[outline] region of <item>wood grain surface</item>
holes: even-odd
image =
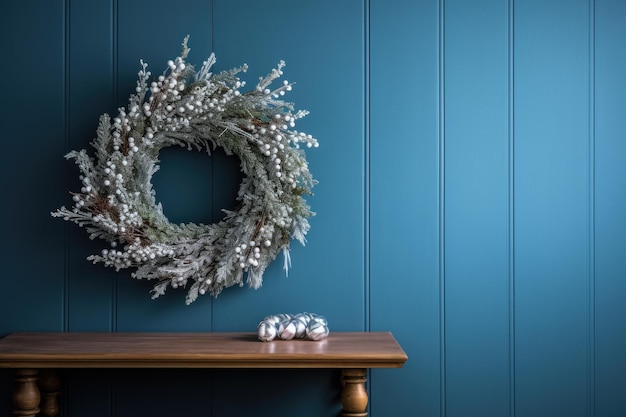
[[[343,332],[331,333],[328,338],[321,341],[295,340],[276,340],[269,342],[260,342],[253,333],[102,333],[39,332],[35,333],[14,333],[0,340],[0,367],[7,368],[400,368],[408,358],[391,333],[387,332]]]

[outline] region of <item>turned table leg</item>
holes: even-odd
[[[365,388],[366,376],[366,369],[342,369],[341,380],[342,390],[341,399],[343,408],[341,416],[346,417],[366,417],[367,415],[368,396]]]
[[[40,372],[39,379],[39,387],[41,394],[41,400],[40,409],[41,407],[40,417],[57,417],[60,411],[59,402],[59,397],[61,393],[61,380],[56,370],[52,369],[45,369]]]
[[[16,369],[14,372],[14,387],[12,401],[13,399],[13,415],[17,417],[34,417],[39,413],[40,393],[37,383],[38,379],[39,370],[33,369]]]

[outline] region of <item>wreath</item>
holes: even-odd
[[[189,52],[187,36],[183,41],[181,56],[169,61],[164,73],[150,82],[151,73],[142,59],[135,93],[130,96],[128,107],[119,109],[119,115],[112,119],[107,113],[100,117],[96,138],[91,142],[96,154],[91,156],[84,150],[69,152],[65,158],[74,160],[80,170],[81,190],[73,193],[73,208],[63,206],[51,214],[84,227],[92,239],[101,238],[110,244],[98,254],[92,255],[86,259],[117,269],[136,268],[131,277],[155,282],[151,291],[153,299],[165,294],[167,287],[188,289],[185,303],[190,304],[206,292],[215,297],[225,288],[235,285],[243,286],[244,279],[254,289],[261,287],[264,271],[282,250],[286,275],[291,263],[289,252],[291,238],[304,244],[309,225],[308,218],[314,215],[304,198],[316,183],[309,171],[303,147],[317,147],[318,143],[312,136],[295,130],[295,122],[309,113],[301,110],[294,113],[294,106],[280,98],[293,87],[285,80],[279,87],[270,89],[271,83],[282,75],[283,61],[265,77],[260,77],[256,89],[243,93],[239,91],[246,84],[236,75],[247,70],[246,65],[216,74],[210,73],[216,57],[212,54],[197,73],[185,60]],[[169,222],[156,198],[151,179],[159,168],[159,150],[173,145],[208,151],[220,147],[229,155],[238,155],[243,176],[237,195],[237,207],[233,210],[222,210],[226,216],[219,222],[208,225],[191,223],[175,224]]]

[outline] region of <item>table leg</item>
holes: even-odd
[[[13,415],[17,417],[35,417],[39,412],[40,392],[37,383],[39,370],[35,369],[16,369],[14,372],[14,387],[12,401],[13,399]]]
[[[368,400],[367,392],[365,388],[366,376],[366,369],[343,369],[341,376],[342,391],[341,398],[343,410],[341,416],[344,417],[366,417]]]
[[[56,370],[52,369],[45,369],[40,372],[39,379],[39,387],[41,394],[41,400],[40,409],[41,407],[40,417],[58,417],[60,412],[59,399],[61,392],[61,380]]]

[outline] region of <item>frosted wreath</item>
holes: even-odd
[[[186,303],[190,304],[206,292],[216,297],[226,286],[243,285],[245,275],[247,283],[254,288],[261,287],[264,270],[282,250],[286,275],[290,264],[290,240],[295,239],[303,244],[310,226],[307,219],[314,214],[304,199],[316,182],[310,174],[304,151],[301,147],[317,147],[318,143],[312,136],[295,130],[295,122],[308,113],[301,110],[294,113],[294,106],[280,98],[293,87],[285,80],[279,87],[270,89],[271,83],[283,74],[284,61],[259,81],[255,89],[244,93],[239,90],[246,85],[236,75],[247,70],[246,65],[216,74],[210,73],[216,57],[212,54],[197,73],[185,60],[190,51],[184,38],[181,56],[169,62],[164,73],[151,82],[147,64],[142,61],[135,94],[130,95],[128,107],[119,109],[119,115],[111,120],[108,114],[101,115],[96,137],[91,144],[95,150],[93,158],[84,150],[68,152],[66,159],[73,159],[80,169],[81,191],[73,193],[73,208],[62,207],[51,214],[84,227],[91,239],[100,238],[110,243],[106,248],[87,259],[116,269],[137,268],[132,274],[133,278],[157,281],[152,290],[152,299],[163,295],[168,287],[188,287]],[[238,155],[244,176],[237,195],[238,206],[234,211],[223,210],[226,216],[217,223],[209,225],[189,223],[172,225],[164,215],[161,204],[156,202],[151,178],[159,168],[159,150],[174,145],[210,152],[210,147],[220,147],[228,154]]]
[[[282,340],[303,339],[318,341],[327,337],[329,333],[328,323],[325,317],[312,313],[299,313],[295,315],[287,314],[278,314],[265,317],[259,324],[257,328],[257,335],[259,340],[266,342],[272,341],[277,338]]]

